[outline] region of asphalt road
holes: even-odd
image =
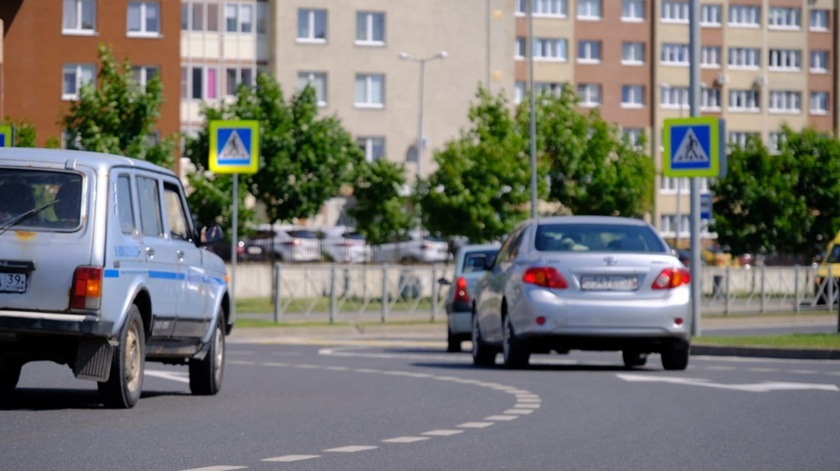
[[[0,469],[7,470],[410,470],[563,469],[586,470],[840,470],[840,361],[787,360],[693,356],[686,372],[665,372],[654,354],[644,369],[624,370],[618,352],[535,356],[531,370],[474,369],[467,353],[447,354],[440,335],[401,332],[361,337],[337,335],[234,336],[229,341],[225,385],[217,397],[191,397],[184,368],[148,363],[143,398],[132,411],[105,410],[98,401],[94,383],[75,380],[68,368],[43,362],[25,366],[17,395],[0,406]]]

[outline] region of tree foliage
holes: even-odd
[[[507,102],[502,95],[493,96],[481,86],[468,114],[472,126],[461,133],[460,138],[449,142],[434,157],[438,168],[420,188],[421,215],[426,229],[448,235],[463,235],[476,242],[498,239],[512,230],[516,224],[527,216],[530,193],[530,163],[523,134],[517,127]]]
[[[61,120],[67,135],[66,148],[118,154],[145,160],[169,168],[174,166],[175,136],[170,136],[160,139],[155,137],[155,126],[160,114],[159,109],[164,100],[162,86],[159,76],[152,77],[144,88],[133,79],[131,64],[127,60],[120,65],[115,58],[110,47],[102,45],[99,49],[100,68],[97,81],[82,86],[79,91],[79,99],[71,103],[68,112]]]
[[[15,120],[8,117],[5,120],[4,124],[12,126],[14,130],[14,147],[24,147],[29,148],[36,147],[36,141],[37,133],[35,127],[27,121],[23,120]]]
[[[391,241],[396,235],[406,231],[410,228],[412,217],[407,209],[410,203],[409,198],[401,194],[401,190],[405,187],[406,180],[404,167],[385,160],[378,160],[374,162],[364,162],[356,167],[354,175],[354,193],[355,205],[348,209],[348,214],[356,220],[359,230],[366,238],[368,242],[375,245]]]

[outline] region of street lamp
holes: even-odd
[[[445,51],[441,51],[429,57],[423,58],[417,58],[405,52],[399,53],[399,59],[418,62],[420,64],[419,71],[419,106],[418,129],[416,148],[417,168],[417,179],[422,178],[423,145],[423,133],[424,103],[424,89],[425,63],[437,59],[445,59],[449,54]]]

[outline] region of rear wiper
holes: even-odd
[[[58,200],[53,201],[36,208],[31,209],[19,215],[14,217],[7,222],[0,226],[0,234],[2,234],[12,227],[38,214],[44,210],[54,205],[60,201]]]

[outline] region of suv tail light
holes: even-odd
[[[101,289],[103,269],[100,267],[89,267],[81,266],[76,268],[73,278],[70,305],[71,309],[79,309],[88,310],[99,309],[101,298]]]
[[[668,268],[661,271],[652,285],[651,288],[655,290],[673,289],[688,284],[690,281],[690,273],[688,270],[680,268]]]
[[[455,291],[454,298],[454,302],[470,302],[470,296],[468,292],[466,279],[460,276],[456,281]]]
[[[422,249],[427,250],[432,248],[432,244],[430,242],[426,241],[424,241],[423,243],[422,241],[421,247]]]
[[[527,269],[523,276],[523,282],[549,288],[565,289],[569,286],[566,281],[560,273],[554,267],[534,267]]]

